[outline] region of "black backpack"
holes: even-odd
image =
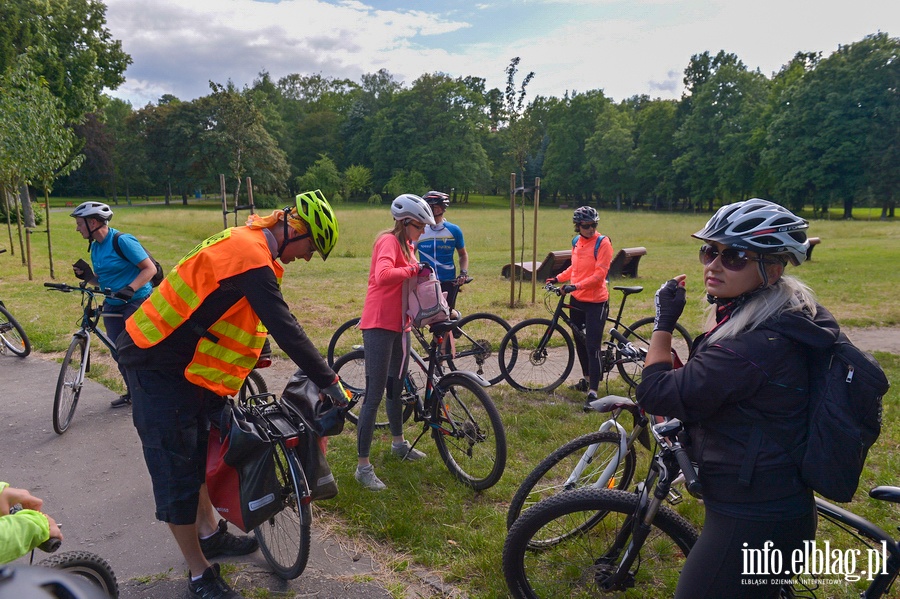
[[[823,497],[840,502],[849,502],[856,491],[868,451],[880,435],[882,412],[882,397],[888,391],[890,384],[883,370],[872,355],[858,348],[841,332],[837,341],[826,350],[810,350],[810,398],[807,427],[807,441],[790,454],[800,466],[801,480]]]
[[[159,286],[165,277],[165,274],[160,264],[150,253],[146,248],[144,248],[150,258],[156,267],[156,272],[150,282],[153,287]],[[113,248],[120,258],[127,261],[127,259],[120,248],[118,239],[122,233],[118,231],[114,234],[113,241]]]

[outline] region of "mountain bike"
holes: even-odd
[[[645,414],[630,398],[612,395],[600,398],[591,402],[591,409],[601,413],[612,413],[612,417],[604,421],[598,430],[579,437],[565,444],[554,451],[537,466],[524,480],[511,500],[507,515],[507,529],[511,528],[520,515],[533,505],[563,491],[583,488],[628,490],[636,468],[635,441],[650,450],[648,427],[652,417]],[[629,433],[617,420],[621,413],[630,413],[633,419],[633,425]]]
[[[268,436],[275,448],[274,457],[276,474],[282,490],[276,500],[281,503],[281,510],[254,530],[264,557],[279,577],[286,580],[297,578],[304,570],[307,564],[310,550],[312,517],[310,488],[302,464],[300,450],[304,445],[300,439],[301,434],[311,434],[295,411],[271,394],[266,394],[242,397],[237,400],[242,407],[254,414],[256,422],[263,423]]]
[[[433,338],[427,344],[427,355],[423,357],[412,346],[409,353],[413,364],[404,380],[401,394],[403,423],[413,416],[413,422],[422,422],[422,431],[412,444],[413,448],[426,433],[430,433],[447,468],[458,480],[476,490],[488,489],[499,480],[505,468],[507,453],[505,431],[498,411],[484,388],[488,383],[476,374],[466,371],[452,371],[445,373],[438,356],[447,334],[452,334],[458,326],[453,320],[428,326]],[[356,425],[365,397],[365,348],[361,348],[339,357],[333,368],[352,395],[347,419]],[[388,427],[384,405],[386,400],[381,401],[375,427]],[[414,329],[424,340],[424,333]]]
[[[691,523],[663,503],[669,498],[672,484],[682,471],[690,493],[700,496],[700,487],[693,465],[676,436],[683,429],[680,421],[673,419],[650,427],[658,447],[644,480],[633,494],[622,490],[585,488],[562,492],[540,502],[521,515],[512,526],[505,541],[502,558],[504,575],[511,594],[518,599],[582,598],[615,593],[617,597],[645,597],[650,590],[661,596],[672,596],[684,562],[698,537],[698,532]]]
[[[4,354],[8,351],[19,357],[26,357],[31,351],[31,344],[24,330],[18,322],[12,315],[0,299],[0,354]],[[6,249],[0,249],[0,253],[6,252]]]
[[[564,308],[572,308],[561,288],[548,282],[543,288],[546,292],[544,303],[552,317],[527,319],[513,326],[501,342],[499,349],[499,365],[505,379],[517,390],[551,392],[568,379],[575,361],[575,346],[569,331],[559,323],[564,322],[578,339],[585,341],[584,328],[574,325]],[[642,286],[617,286],[612,289],[623,292],[617,315],[606,319],[611,326],[610,339],[604,342],[601,358],[602,374],[607,375],[616,367],[619,374],[630,386],[635,387],[640,382],[644,361],[652,333],[654,317],[645,317],[626,327],[621,320],[627,296],[644,291]],[[691,335],[681,324],[677,324],[673,336],[673,349],[678,356],[688,357],[692,343]],[[616,330],[643,353],[639,356],[624,356],[611,332]],[[559,298],[554,309],[552,305],[554,296]]]
[[[485,312],[477,312],[464,317],[458,321],[457,328],[453,333],[454,341],[453,346],[446,342],[437,358],[446,364],[450,370],[464,370],[474,372],[493,385],[502,381],[504,377],[500,369],[498,354],[500,343],[510,329],[509,323],[497,315]],[[354,318],[342,324],[332,336],[329,342],[326,359],[332,368],[339,357],[363,345],[362,332],[358,327],[359,318]],[[467,283],[473,279],[467,278]]]
[[[119,595],[117,578],[109,563],[103,558],[98,555],[84,551],[71,551],[52,555],[35,564],[40,567],[51,568],[64,571],[88,582],[101,590],[104,594],[112,599],[117,599]],[[34,564],[34,554],[36,548],[48,553],[55,553],[62,544],[59,538],[51,538],[36,547],[32,548],[29,559],[29,565]],[[22,509],[21,504],[16,504],[10,507],[10,515]],[[0,595],[7,596],[2,594],[2,586],[0,586]]]
[[[91,338],[94,334],[108,349],[114,360],[118,360],[118,353],[114,342],[97,326],[102,315],[101,303],[103,298],[113,297],[112,290],[86,286],[73,286],[62,283],[52,283],[46,282],[44,286],[56,291],[67,293],[78,292],[82,294],[82,315],[78,323],[80,328],[74,333],[62,363],[54,397],[53,414],[53,426],[56,433],[61,435],[66,432],[71,423],[77,406],[87,373],[90,369]]]

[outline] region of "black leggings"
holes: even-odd
[[[597,391],[602,373],[600,358],[601,345],[607,314],[608,306],[607,302],[598,303],[584,302],[571,298],[570,318],[575,326],[585,326],[587,344],[580,342],[577,336],[573,335],[576,350],[582,370],[583,377],[589,382],[589,389]]]
[[[763,549],[766,542],[770,540],[781,553],[783,568],[790,569],[792,550],[802,548],[804,540],[815,538],[817,516],[813,505],[809,513],[801,518],[784,521],[764,521],[735,518],[706,510],[703,528],[699,539],[690,552],[679,579],[675,599],[766,599],[779,597],[780,586],[768,584],[768,576],[744,576],[744,546],[753,549]],[[776,575],[775,579],[784,579],[790,576]]]

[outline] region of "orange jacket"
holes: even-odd
[[[597,238],[600,234],[595,231],[594,236],[589,238],[579,235],[572,250],[571,265],[556,276],[558,281],[576,285],[576,289],[571,296],[580,301],[592,303],[600,303],[608,301],[609,294],[606,282],[607,275],[613,255],[613,247],[608,237],[603,237],[595,259],[594,254]]]
[[[285,269],[273,259],[263,231],[241,226],[225,230],[205,240],[185,256],[126,323],[126,328],[137,347],[148,348],[160,343],[186,322],[209,295],[219,287],[220,281],[247,271],[264,266],[271,268],[280,282]],[[192,360],[185,369],[186,380],[222,396],[236,394],[250,371],[254,368],[268,332],[246,298],[242,298],[228,310],[200,337]]]

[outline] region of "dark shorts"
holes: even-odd
[[[185,380],[181,370],[129,370],[127,372],[133,405],[132,410],[133,422],[141,440],[146,464],[151,478],[156,506],[156,518],[169,524],[184,525],[195,523],[199,498],[199,490],[205,479],[206,455],[210,416],[221,411],[223,403],[220,397]]]

